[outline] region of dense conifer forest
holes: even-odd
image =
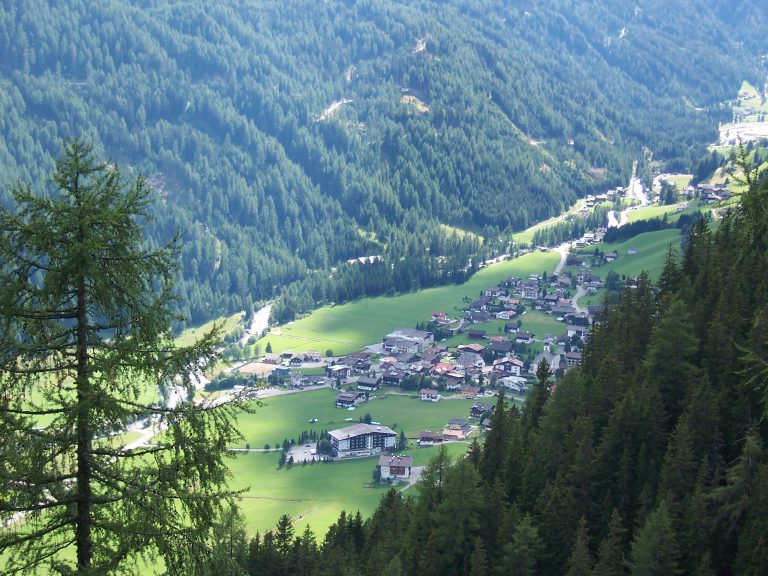
[[[731,119],[722,102],[734,96],[743,78],[759,85],[764,75],[760,52],[767,19],[764,3],[691,0],[680,2],[530,1],[507,3],[471,0],[453,1],[214,2],[149,0],[59,3],[3,0],[0,4],[0,190],[17,181],[43,188],[65,137],[88,136],[104,156],[145,174],[163,202],[156,221],[149,228],[157,245],[179,230],[183,236],[183,277],[178,285],[183,314],[194,324],[220,313],[252,308],[253,303],[284,293],[276,316],[285,320],[320,303],[463,280],[484,252],[508,250],[508,233],[560,212],[579,197],[614,184],[625,184],[635,159],[641,174],[655,166],[688,171],[705,155],[704,146],[715,139],[718,121]],[[374,255],[382,257],[363,266],[345,264],[349,259]],[[456,228],[480,234],[453,234]]]
[[[242,533],[229,543],[229,555],[246,574],[474,575],[646,575],[650,574],[761,575],[768,565],[768,459],[766,455],[768,375],[768,177],[759,186],[752,173],[749,192],[740,197],[740,204],[715,225],[703,220],[691,227],[684,254],[670,252],[657,287],[642,276],[636,287],[625,291],[594,327],[581,367],[567,372],[554,388],[546,369],[539,367],[538,381],[522,409],[508,408],[500,397],[484,445],[473,445],[466,457],[452,463],[442,453],[427,466],[415,497],[390,489],[371,518],[344,512],[319,543],[310,530],[294,535],[289,517],[283,517],[274,531],[248,539]]]

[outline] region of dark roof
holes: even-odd
[[[381,455],[379,459],[379,466],[393,466],[412,467],[413,458],[409,456],[391,455]]]

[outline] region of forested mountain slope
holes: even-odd
[[[317,270],[312,280],[293,290],[297,309],[325,299],[344,299],[372,291],[398,290],[461,279],[468,256],[480,248],[472,237],[450,238],[440,224],[476,230],[491,238],[559,212],[583,194],[627,179],[632,161],[662,160],[669,168],[690,168],[727,114],[718,104],[733,94],[745,76],[759,86],[764,75],[757,50],[768,21],[765,4],[757,1],[727,2],[536,1],[505,3],[472,0],[399,2],[223,1],[43,2],[3,0],[0,15],[0,184],[22,181],[42,186],[64,137],[86,134],[113,160],[145,172],[163,199],[151,231],[158,241],[178,229],[184,234],[184,281],[179,285],[186,314],[196,321],[224,310],[242,309]],[[386,264],[374,270],[337,270],[347,281],[328,280],[328,269],[347,259],[370,254],[383,254]],[[358,276],[380,278],[373,284]]]
[[[522,411],[498,401],[483,445],[473,444],[467,457],[451,464],[442,453],[422,473],[415,498],[394,489],[385,495],[370,519],[343,513],[318,546],[309,530],[294,539],[287,516],[282,518],[275,531],[237,542],[241,566],[247,574],[270,575],[297,572],[316,576],[333,574],[465,576],[550,575],[630,576],[687,574],[705,576],[760,576],[766,574],[768,519],[768,318],[768,176],[759,184],[754,180],[738,206],[725,216],[715,232],[704,220],[692,227],[682,256],[671,251],[657,287],[642,275],[637,286],[623,291],[617,303],[593,328],[581,367],[569,370],[555,387],[542,363]]]

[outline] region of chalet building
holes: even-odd
[[[460,372],[452,371],[444,374],[445,382],[445,388],[448,390],[460,390],[464,381],[464,374]]]
[[[412,465],[412,457],[408,456],[390,455],[381,455],[378,464],[381,474],[380,476],[381,480],[398,479],[406,479],[410,477]]]
[[[492,315],[489,312],[481,310],[471,310],[465,314],[465,318],[469,321],[475,323],[482,323],[487,322],[492,319]]]
[[[517,287],[519,293],[522,298],[534,300],[540,297],[540,289],[538,284],[525,283]]]
[[[326,368],[327,376],[333,378],[341,378],[343,379],[349,377],[350,371],[350,367],[342,364],[330,366]]]
[[[478,354],[471,352],[465,352],[460,354],[460,355],[456,362],[456,366],[466,371],[470,367],[481,369],[485,367],[485,362],[482,357]]]
[[[321,362],[322,358],[319,352],[315,350],[309,350],[304,353],[304,361],[309,362]]]
[[[434,345],[434,337],[433,333],[424,331],[405,328],[399,328],[383,338],[383,348],[389,353],[394,353],[407,352],[418,353],[427,348]]]
[[[497,384],[502,386],[514,394],[523,395],[528,392],[527,381],[525,378],[517,376],[507,376],[497,380]]]
[[[478,396],[479,392],[479,388],[472,386],[462,386],[460,392],[461,397],[465,399],[474,399]]]
[[[353,408],[368,400],[368,394],[365,392],[359,391],[361,392],[344,392],[337,395],[336,400],[336,407],[343,408]]]
[[[422,361],[432,365],[439,363],[443,355],[447,352],[447,348],[443,346],[436,346],[425,349],[421,352],[420,357]]]
[[[441,433],[437,433],[429,431],[421,431],[418,442],[420,446],[431,446],[435,444],[441,444],[443,441],[443,436]]]
[[[451,321],[444,312],[433,312],[431,316],[432,321],[438,324],[447,324],[451,322]]]
[[[469,344],[461,344],[457,346],[457,351],[461,353],[467,352],[471,352],[477,354],[482,354],[486,347],[481,344],[477,343],[473,343]]]
[[[390,386],[400,386],[403,380],[406,376],[405,371],[395,368],[390,368],[383,373],[382,378],[382,384]]]
[[[366,355],[361,355],[353,354],[338,360],[337,364],[345,365],[349,367],[351,372],[362,373],[369,371],[371,367],[371,363]]]
[[[581,352],[568,352],[564,355],[566,363],[568,367],[572,367],[580,365],[582,358]]]
[[[280,362],[280,356],[276,354],[270,353],[265,355],[263,359],[263,363],[273,365],[278,365]]]
[[[303,357],[298,355],[293,355],[289,361],[289,365],[294,367],[301,366],[303,361]]]
[[[567,334],[570,338],[575,335],[582,338],[587,334],[589,330],[589,326],[580,326],[571,324],[567,326]]]
[[[469,417],[473,419],[480,419],[484,414],[489,413],[493,410],[494,406],[493,404],[475,403],[470,410]]]
[[[397,433],[385,426],[360,423],[351,426],[329,432],[331,440],[333,458],[341,459],[349,457],[359,457],[368,456],[395,449]]]
[[[439,399],[439,394],[438,390],[430,389],[421,389],[420,392],[421,400],[426,401],[437,402]]]
[[[381,383],[381,377],[376,378],[365,376],[360,376],[357,381],[357,389],[363,391],[370,392],[378,390]]]
[[[514,344],[508,339],[493,341],[488,348],[489,354],[494,358],[500,358],[512,354],[514,348]]]
[[[472,429],[466,419],[459,419],[455,418],[450,420],[443,430],[443,436],[444,440],[464,440]]]
[[[534,334],[526,331],[517,331],[516,336],[516,342],[521,343],[525,343],[530,344],[533,340]]]
[[[493,366],[493,372],[503,372],[517,376],[521,375],[524,365],[523,361],[517,358],[507,357],[494,361]]]

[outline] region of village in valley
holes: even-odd
[[[506,401],[521,404],[541,373],[538,368],[546,361],[546,372],[551,390],[565,372],[580,364],[591,325],[599,316],[606,293],[634,286],[636,279],[611,272],[600,274],[600,267],[637,255],[637,247],[605,252],[594,247],[603,241],[608,228],[596,228],[558,247],[537,247],[542,252],[557,250],[562,259],[553,271],[508,277],[468,298],[452,310],[434,310],[428,317],[412,319],[414,327],[401,326],[382,336],[380,341],[343,357],[314,350],[272,352],[268,341],[266,354],[233,364],[208,386],[212,390],[229,387],[221,382],[235,379],[234,392],[260,398],[331,388],[336,391],[334,408],[365,416],[347,416],[344,425],[284,442],[280,465],[379,456],[373,476],[377,482],[414,481],[414,457],[397,454],[407,447],[427,447],[454,442],[471,443],[488,431],[499,392],[503,390]],[[426,405],[441,402],[455,402],[455,415],[438,427],[432,426],[406,436],[371,418],[373,401],[388,395],[406,396]],[[660,203],[667,181],[672,181],[676,175],[659,175],[653,180],[652,199],[648,201],[639,182],[585,199],[579,208],[579,214],[605,202],[615,203],[632,192],[640,196],[640,207]],[[692,202],[701,205],[728,199],[727,187],[704,184],[681,189],[669,209],[678,213],[689,209]],[[620,226],[627,222],[624,215],[613,225]],[[318,418],[310,418],[308,424],[315,425]],[[625,211],[638,207],[631,203]],[[589,302],[581,307],[582,298]]]

